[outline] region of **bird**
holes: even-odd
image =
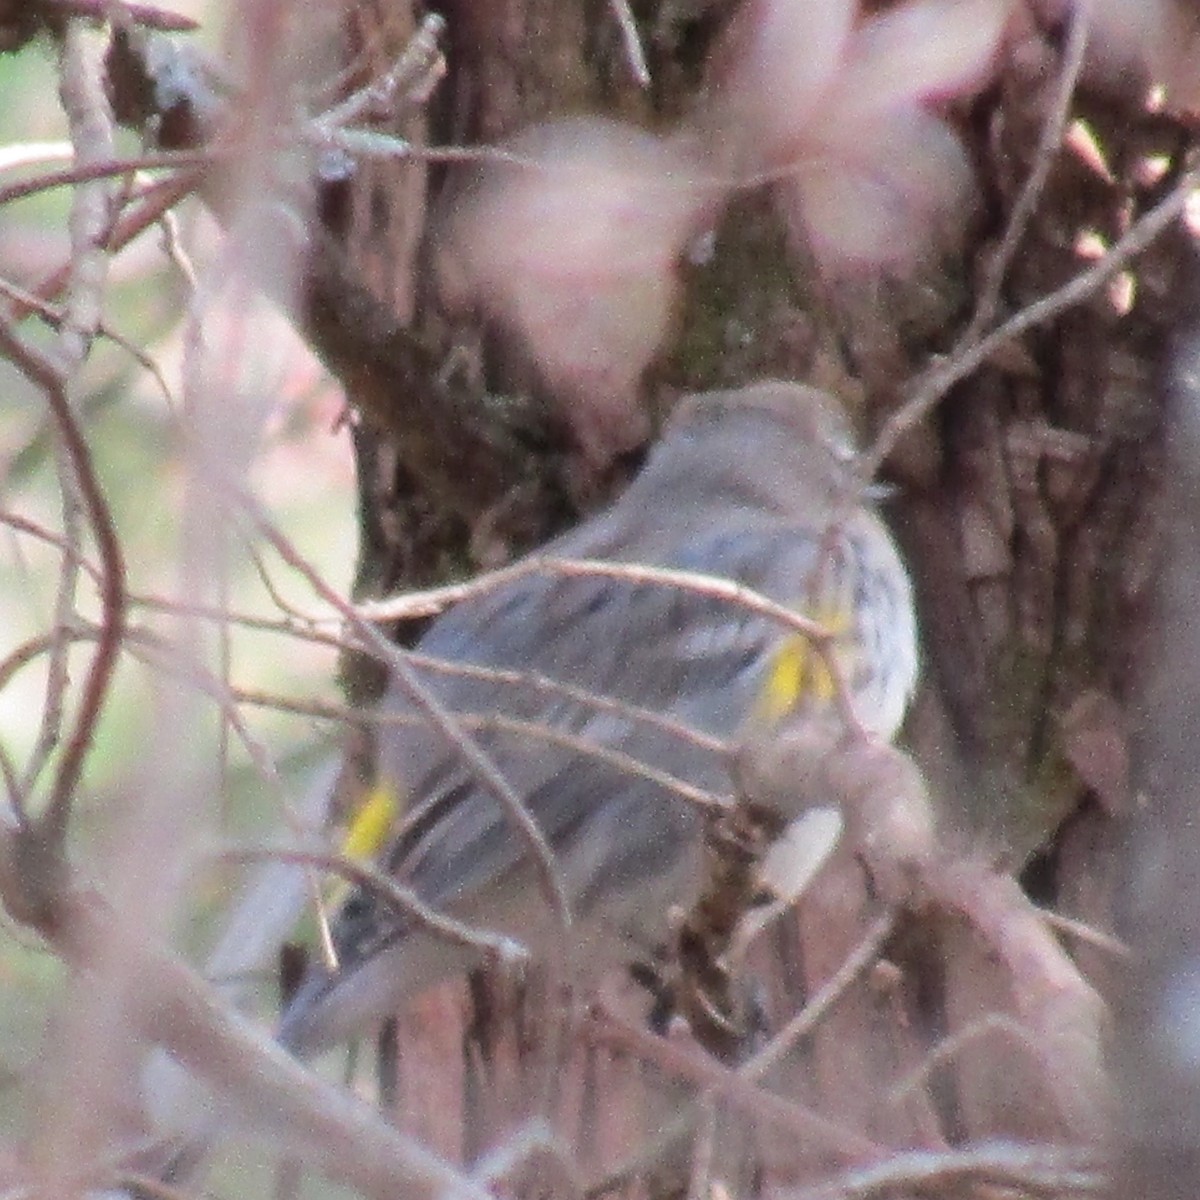
[[[570,913],[570,964],[585,979],[656,950],[670,935],[671,914],[695,899],[701,884],[705,808],[684,793],[689,788],[723,797],[730,791],[729,759],[720,746],[751,724],[835,712],[832,682],[804,636],[719,589],[699,590],[605,572],[537,570],[534,563],[497,587],[472,593],[434,620],[414,648],[422,682],[493,760],[552,849]],[[853,430],[841,403],[823,390],[790,381],[763,380],[744,387],[687,395],[677,403],[639,473],[613,504],[537,551],[539,562],[589,560],[615,568],[645,566],[695,573],[735,583],[825,625],[853,720],[867,735],[891,741],[900,726],[919,677],[916,617],[910,578],[891,535],[858,474]],[[546,952],[557,927],[526,836],[394,675],[372,714],[376,727],[373,797],[386,797],[376,866],[431,907],[494,936],[511,939],[535,957]],[[481,947],[447,939],[364,885],[352,889],[332,923],[333,962],[314,959],[281,1015],[277,1038],[301,1057],[365,1034],[426,988],[479,964]]]

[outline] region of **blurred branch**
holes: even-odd
[[[19,0],[0,10],[0,51],[14,51],[39,32],[58,33],[65,21],[71,18],[82,18],[98,24],[112,21],[170,32],[189,32],[199,27],[191,18],[154,5],[131,2],[131,0]]]
[[[0,276],[0,294],[6,296],[26,313],[35,312],[52,328],[61,329],[66,315],[61,308],[42,299]],[[101,321],[96,328],[97,334],[111,341],[122,349],[150,375],[169,404],[171,397],[169,387],[158,365],[150,355]],[[0,520],[6,519],[0,514]]]
[[[571,922],[569,904],[555,855],[518,794],[479,745],[459,725],[456,715],[447,710],[422,683],[406,655],[324,581],[320,574],[281,533],[253,497],[239,490],[238,499],[242,511],[272,548],[309,583],[319,597],[339,611],[368,652],[380,658],[390,669],[392,681],[457,751],[465,765],[513,821],[532,852],[543,893],[554,915],[564,944]]]
[[[163,1045],[185,1068],[235,1103],[255,1129],[265,1132],[329,1177],[348,1184],[367,1195],[399,1195],[460,1200],[491,1200],[485,1189],[388,1125],[377,1113],[346,1090],[327,1084],[233,1012],[211,988],[170,954],[137,937],[95,893],[78,891],[72,880],[63,888],[59,922],[50,933],[51,946],[74,968],[87,973],[96,947],[118,942],[131,978],[140,980],[136,1003],[128,1018],[143,1038]]]
[[[0,186],[0,206],[59,187],[73,186],[116,176],[127,176],[139,171],[204,166],[214,158],[211,153],[173,151],[156,154],[147,154],[90,163],[81,163],[55,170],[42,170],[33,178]]]
[[[121,647],[126,603],[124,562],[114,523],[87,444],[72,407],[69,389],[74,375],[86,355],[99,320],[107,260],[104,248],[109,228],[108,192],[103,184],[93,183],[78,188],[70,217],[73,249],[64,318],[52,355],[23,340],[6,321],[0,321],[0,349],[46,398],[63,446],[63,482],[68,552],[64,554],[56,609],[58,632],[64,630],[73,614],[75,585],[81,560],[77,537],[72,534],[71,495],[75,494],[96,541],[101,612],[96,649],[85,678],[78,707],[45,808],[35,822],[26,811],[21,825],[12,833],[0,887],[12,915],[44,931],[56,924],[64,879],[66,838],[74,797]],[[111,155],[111,129],[100,87],[84,58],[81,31],[70,26],[63,45],[62,95],[77,156],[83,162]],[[54,648],[38,750],[30,761],[34,771],[40,758],[57,739],[61,699],[66,689],[66,642]]]
[[[580,1032],[587,1043],[610,1046],[658,1068],[668,1076],[703,1088],[715,1098],[796,1135],[814,1155],[835,1154],[849,1160],[873,1161],[885,1153],[885,1147],[848,1126],[828,1118],[793,1101],[774,1094],[714,1058],[695,1045],[663,1038],[613,1012],[594,1006]]]
[[[872,1197],[893,1195],[900,1189],[926,1194],[963,1195],[963,1188],[986,1187],[1017,1191],[1026,1196],[1060,1197],[1066,1194],[1098,1194],[1106,1190],[1108,1180],[1096,1153],[1053,1145],[1023,1144],[986,1144],[962,1150],[896,1152],[882,1162],[845,1173],[823,1185],[801,1189],[793,1194],[794,1200],[868,1200]]]
[[[304,261],[297,301],[278,295],[315,353],[342,384],[351,404],[391,437],[406,463],[439,504],[472,519],[520,483],[532,480],[556,497],[564,494],[562,458],[550,451],[542,416],[513,398],[494,404],[446,373],[428,347],[367,290],[334,233],[314,223],[304,231]],[[118,121],[142,131],[153,128],[163,149],[219,149],[237,125],[211,71],[167,39],[119,30],[113,36],[106,62]],[[200,180],[199,193],[222,220],[227,209],[218,181],[208,174]],[[367,103],[377,94],[367,89],[354,106]],[[291,136],[305,141],[308,132],[299,126]]]
[[[801,1040],[810,1034],[842,995],[877,962],[887,941],[895,930],[896,921],[894,913],[888,912],[881,916],[868,928],[859,944],[814,997],[771,1038],[770,1042],[741,1066],[740,1073],[749,1078],[758,1078],[765,1074]]]
[[[620,33],[630,71],[636,83],[642,88],[648,88],[652,81],[645,53],[634,15],[627,0],[609,0],[609,7]]]
[[[1200,355],[1194,316],[1200,296],[1200,278],[1194,258],[1185,279],[1183,299],[1193,315],[1192,325],[1180,337],[1169,383],[1166,469],[1161,503],[1166,526],[1161,555],[1162,578],[1147,628],[1138,712],[1137,746],[1141,785],[1148,802],[1139,803],[1131,837],[1121,845],[1120,878],[1125,898],[1123,930],[1136,951],[1127,986],[1119,996],[1115,1072],[1123,1094],[1123,1160],[1114,1195],[1160,1200],[1189,1200],[1200,1172],[1200,1055],[1196,1024],[1200,1007],[1200,887],[1200,839],[1196,835],[1197,781],[1200,777],[1200,739],[1196,736],[1195,715],[1200,709],[1200,626],[1195,617],[1200,571]]]
[[[111,514],[92,461],[90,451],[73,414],[65,381],[56,362],[18,337],[5,323],[0,322],[0,349],[45,396],[55,418],[66,454],[79,485],[82,503],[96,541],[100,575],[100,636],[82,688],[78,713],[61,758],[47,805],[37,823],[26,823],[16,835],[17,878],[7,877],[0,884],[9,912],[42,930],[54,924],[57,901],[57,883],[66,862],[56,862],[65,852],[65,838],[75,791],[117,660],[124,627],[126,601],[124,561]]]
[[[322,132],[341,129],[376,112],[392,113],[401,97],[410,105],[423,105],[434,85],[445,74],[445,63],[437,46],[445,31],[445,20],[439,13],[426,14],[401,55],[389,71],[337,103],[314,119],[315,128]]]

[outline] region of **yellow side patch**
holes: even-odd
[[[341,854],[354,861],[361,862],[374,858],[385,845],[399,811],[399,798],[396,788],[391,784],[380,781],[370,788],[351,821],[344,836],[341,847]]]
[[[379,780],[367,790],[349,822],[338,846],[341,856],[355,863],[368,864],[377,857],[386,846],[401,810],[400,794],[393,784]],[[326,881],[321,890],[318,919],[324,927],[327,921],[326,912],[340,907],[353,890],[352,884],[343,876]],[[327,927],[322,940],[328,943],[327,953],[332,956]]]
[[[764,721],[777,721],[804,703],[831,704],[836,694],[835,680],[829,668],[808,637],[797,633],[786,637],[772,653],[765,681],[757,703],[757,715]],[[813,619],[819,621],[832,637],[838,637],[849,629],[850,622],[845,612],[831,612],[813,615]]]

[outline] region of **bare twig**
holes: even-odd
[[[603,577],[627,583],[663,587],[691,592],[716,599],[776,621],[809,640],[833,682],[834,699],[842,720],[851,731],[861,728],[851,706],[849,692],[833,645],[837,635],[819,622],[726,577],[637,563],[531,555],[517,562],[462,583],[358,605],[354,610],[359,616],[380,621],[428,617],[466,599],[495,590],[532,575],[545,574],[568,578]]]
[[[43,299],[0,276],[0,293],[6,296],[25,312],[36,312],[53,328],[60,329],[66,317],[62,308]],[[172,399],[169,386],[161,369],[151,355],[114,330],[104,322],[99,322],[96,333],[122,349],[148,373],[155,382],[169,405]]]
[[[1167,227],[1179,218],[1200,181],[1200,172],[1193,158],[1169,193],[1136,221],[1107,254],[1060,287],[1012,316],[989,334],[931,364],[907,389],[907,400],[888,418],[872,446],[860,458],[859,467],[865,479],[873,478],[900,438],[929,414],[953,386],[970,375],[1000,347],[1032,328],[1050,321],[1068,309],[1088,299],[1131,259],[1149,247]]]
[[[537,742],[560,746],[584,758],[608,764],[625,773],[644,780],[672,793],[704,812],[713,812],[725,810],[733,800],[730,796],[718,796],[613,747],[608,747],[540,722],[524,721],[495,714],[470,714],[456,711],[453,716],[466,728],[487,731],[504,731]],[[404,723],[404,718],[393,714],[378,712],[370,717],[376,724]]]
[[[131,174],[140,171],[202,167],[211,164],[217,156],[215,150],[190,151],[167,151],[81,163],[55,170],[44,170],[32,178],[0,186],[0,206],[62,186],[73,186]]]
[[[19,533],[30,536],[43,543],[59,550],[66,555],[74,555],[81,569],[97,583],[101,581],[101,571],[81,554],[78,546],[71,543],[65,537],[22,515],[0,509],[0,524],[8,527]]]
[[[109,198],[106,188],[93,184],[79,187],[73,198],[70,223],[72,251],[66,298],[52,355],[65,391],[87,354],[99,323],[106,264],[98,245],[108,220]],[[76,163],[85,165],[112,147],[112,132],[103,95],[87,61],[79,26],[70,24],[62,41],[60,59],[60,95],[69,124]],[[65,633],[74,617],[84,516],[80,487],[60,436],[54,444],[62,510],[63,538],[76,551],[61,558],[53,609],[52,630]],[[22,791],[29,792],[58,743],[63,724],[68,682],[68,644],[65,638],[51,646],[38,734],[27,761]]]
[[[630,70],[636,83],[644,89],[649,87],[652,81],[646,58],[634,16],[627,0],[609,0],[609,6],[620,32]]]
[[[484,682],[536,690],[554,698],[567,700],[589,709],[657,729],[708,753],[720,756],[729,752],[728,742],[663,713],[534,672],[486,666],[438,658],[416,650],[403,652],[412,666],[437,675],[471,678]],[[339,631],[345,627],[342,620],[307,615],[288,604],[286,611],[294,615],[280,619],[229,611],[209,606],[132,593],[128,597],[129,607],[178,614],[312,642],[338,650],[363,648],[360,641]],[[279,708],[330,719],[362,719],[370,713],[278,698],[269,700],[245,689],[238,693],[249,703],[262,704],[274,703]],[[38,536],[37,526],[26,530],[23,519],[13,518],[17,528]],[[44,540],[59,546],[61,540],[47,534]],[[0,511],[0,523],[6,523],[9,517]],[[85,562],[84,568],[95,575],[95,568]],[[336,624],[335,631],[327,632],[324,626]]]
[[[110,172],[82,182],[75,188],[69,221],[72,253],[65,302],[65,323],[56,350],[64,376],[69,378],[83,361],[100,321],[108,262],[107,246],[112,210],[112,194],[103,180]],[[78,169],[91,172],[113,161],[115,138],[110,109],[99,74],[87,57],[83,29],[76,23],[70,23],[63,40],[60,93]]]
[[[29,168],[47,163],[68,161],[74,153],[70,142],[21,142],[0,146],[0,172]]]
[[[216,622],[225,622],[245,629],[271,633],[307,641],[337,649],[357,648],[358,644],[354,639],[339,632],[344,624],[338,620],[336,628],[325,629],[333,623],[317,620],[298,613],[296,617],[271,618],[235,611],[223,612],[216,606],[170,599],[158,596],[130,593],[129,606]]]
[[[981,1185],[1032,1195],[1056,1197],[1069,1193],[1096,1194],[1106,1190],[1108,1179],[1095,1152],[1054,1145],[990,1143],[962,1150],[894,1152],[879,1163],[851,1170],[823,1185],[794,1191],[795,1200],[867,1200],[871,1197],[910,1193],[960,1195]]]
[[[719,1101],[735,1105],[743,1111],[793,1132],[816,1151],[826,1150],[855,1159],[876,1159],[883,1153],[883,1147],[861,1134],[794,1103],[764,1090],[754,1081],[746,1079],[694,1045],[662,1038],[609,1011],[593,1008],[583,1027],[583,1036],[592,1042],[614,1046],[655,1066],[672,1078],[691,1083],[708,1091]]]
[[[50,360],[0,326],[0,344],[14,362],[45,394],[58,428],[71,483],[64,472],[65,494],[75,487],[95,538],[102,575],[100,637],[85,681],[75,724],[59,762],[57,775],[39,825],[45,845],[64,845],[74,794],[119,653],[125,608],[124,565],[115,526],[92,461],[90,451],[70,404],[68,382],[86,353],[99,319],[106,264],[101,233],[108,228],[107,190],[100,183],[80,187],[72,208],[72,273],[67,287],[66,320],[58,340],[56,359]],[[78,158],[84,162],[111,155],[112,131],[100,82],[86,61],[81,30],[73,25],[68,28],[63,47],[63,97]],[[47,740],[56,736],[55,695],[66,691],[65,647],[51,673],[43,733]],[[58,605],[73,610],[74,580],[78,555],[65,555]]]
[[[83,18],[99,22],[118,18],[129,23],[166,32],[190,32],[199,28],[198,23],[191,18],[154,5],[136,3],[131,0],[42,0],[48,8],[58,10],[61,14]]]
[[[1038,201],[1042,195],[1051,166],[1060,151],[1088,41],[1093,0],[1077,0],[1071,10],[1070,27],[1064,51],[1057,92],[1042,129],[1030,172],[1009,215],[1003,237],[986,263],[974,315],[960,339],[960,344],[970,346],[991,323],[997,308],[1004,279]]]
[[[643,779],[677,795],[686,802],[706,812],[724,809],[732,802],[730,797],[716,795],[621,751],[538,722],[524,721],[494,713],[482,714],[454,711],[453,718],[463,729],[478,732],[505,732],[531,741],[561,746],[584,758],[606,763],[625,773]],[[399,713],[376,710],[365,712],[332,702],[290,697],[231,684],[218,695],[207,682],[204,689],[218,698],[323,720],[347,723],[367,721],[380,726],[428,726],[428,717],[418,713]],[[419,804],[396,830],[396,837],[411,825],[418,823],[427,810]]]
[[[890,1105],[898,1105],[927,1080],[933,1073],[959,1056],[965,1048],[982,1039],[998,1035],[1027,1049],[1035,1058],[1040,1051],[1029,1031],[1014,1018],[1002,1013],[989,1013],[940,1041],[925,1057],[920,1064],[889,1089],[887,1098]]]
[[[50,629],[36,635],[19,644],[0,661],[0,689],[4,688],[16,673],[40,656],[51,653],[62,643],[68,640],[91,640],[95,634],[91,631],[80,631],[73,629],[66,631],[59,629]],[[23,781],[20,789],[23,795],[26,791],[26,785]]]
[[[426,904],[417,893],[369,866],[339,854],[288,847],[260,847],[239,846],[219,851],[221,859],[258,862],[273,861],[309,866],[338,875],[451,944],[499,958],[512,958],[522,949],[513,939],[491,933],[482,927],[469,925]]]
[[[195,268],[181,240],[177,216],[169,210],[163,214],[160,222],[163,248],[168,260],[173,264],[183,280],[189,293],[194,296],[197,289],[197,277]]]
[[[142,193],[137,206],[122,214],[109,231],[106,246],[110,253],[114,253],[126,245],[147,228],[161,220],[163,215],[194,191],[203,175],[199,170],[184,170],[154,184]],[[67,284],[72,269],[69,262],[50,273],[36,288],[36,295],[45,300],[60,294]],[[25,315],[19,306],[13,316],[14,321]]]
[[[1056,932],[1060,934],[1101,950],[1119,960],[1128,961],[1133,958],[1133,951],[1130,946],[1118,938],[1081,920],[1053,911],[1039,908],[1038,912],[1047,925]]]
[[[16,825],[20,819],[20,815],[26,811],[27,798],[23,792],[21,782],[14,761],[6,749],[0,744],[0,773],[3,777],[8,801],[8,811],[0,821],[0,825]]]
[[[665,714],[610,696],[560,681],[538,673],[482,666],[472,663],[451,661],[423,654],[418,650],[408,652],[409,660],[416,666],[437,674],[474,678],[491,683],[500,683],[522,688],[531,688],[551,696],[572,701],[595,711],[609,713],[620,718],[653,727],[709,753],[724,754],[729,750],[728,742]]]
[[[127,1017],[143,1036],[166,1047],[184,1068],[225,1096],[231,1096],[252,1127],[283,1142],[289,1150],[327,1175],[370,1195],[400,1195],[451,1200],[492,1200],[486,1189],[389,1125],[374,1109],[345,1089],[328,1084],[217,999],[212,988],[174,958],[128,928],[123,918],[95,895],[67,889],[62,919],[51,940],[57,951],[76,969],[88,971],[98,946],[118,944],[130,977],[139,981],[136,1002]]]
[[[393,66],[386,74],[353,93],[314,119],[314,125],[323,132],[330,132],[347,126],[378,111],[391,112],[397,95],[412,96],[416,103],[423,103],[432,85],[445,69],[437,43],[445,31],[445,20],[440,14],[430,12],[423,17],[419,26]]]
[[[63,555],[54,607],[54,630],[66,632],[73,619],[80,558],[81,522],[88,502],[80,493],[85,484],[77,478],[76,451],[87,458],[89,452],[75,422],[68,394],[69,383],[85,357],[98,327],[108,260],[102,248],[108,232],[109,196],[105,186],[94,183],[77,189],[71,212],[72,256],[66,280],[67,300],[57,322],[59,333],[52,355],[43,361],[40,385],[46,392],[61,435],[58,461],[63,510],[63,537],[69,551]],[[79,27],[70,25],[62,43],[61,95],[78,164],[84,169],[112,153],[112,127],[100,82],[87,60]],[[68,680],[67,643],[52,646],[39,733],[27,764],[23,791],[28,791],[59,739]],[[73,763],[70,745],[60,768],[60,783],[54,791],[62,805],[69,802],[66,794],[73,791],[81,761]],[[88,745],[94,714],[88,717],[86,702],[75,731]],[[73,451],[62,428],[69,421],[75,434]],[[52,801],[46,816],[57,822]],[[30,375],[31,360],[19,365]],[[97,485],[93,498],[101,498]]]
[[[552,850],[521,799],[486,755],[458,726],[454,716],[424,687],[402,650],[391,642],[327,584],[319,573],[278,530],[253,497],[238,488],[237,500],[241,509],[276,552],[306,580],[320,598],[340,612],[366,647],[392,668],[394,680],[418,709],[425,713],[431,723],[461,755],[468,767],[514,822],[534,854],[541,888],[558,922],[564,938],[571,925],[570,911],[564,885]]]
[[[739,1068],[739,1073],[749,1078],[758,1078],[769,1070],[801,1039],[811,1033],[847,990],[876,960],[895,927],[894,914],[887,913],[875,920],[850,955],[810,1001],[775,1035],[767,1045]]]

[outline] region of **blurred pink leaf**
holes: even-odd
[[[808,243],[824,267],[838,273],[881,266],[899,270],[920,260],[938,242],[950,236],[966,211],[971,176],[965,157],[951,128],[922,106],[973,92],[986,82],[1001,49],[1012,0],[917,0],[853,25],[857,7],[836,0],[788,5],[779,0],[748,0],[717,57],[713,78],[717,134],[726,144],[725,158],[747,176],[788,174],[776,186],[776,196],[793,236]]]
[[[855,0],[749,0],[738,9],[714,55],[711,74],[726,110],[727,127],[741,127],[757,139],[743,148],[760,160],[751,171],[771,164],[776,150],[786,159],[801,114],[811,113],[844,61],[857,7]]]
[[[953,233],[971,184],[968,165],[959,141],[945,124],[914,106],[861,125],[857,139],[840,141],[825,148],[826,157],[813,156],[794,175],[776,186],[777,203],[793,236],[807,241],[818,260],[838,270],[851,270],[857,265],[902,267]]]
[[[999,48],[1011,5],[1005,0],[923,0],[896,8],[866,22],[852,38],[830,105],[840,114],[879,112],[894,106],[919,101],[936,101],[975,92],[988,77]]]
[[[687,241],[701,230],[712,193],[700,185],[700,168],[681,145],[614,121],[578,118],[533,127],[505,147],[522,162],[486,162],[454,199],[437,235],[437,265],[442,295],[451,311],[477,309],[526,345],[548,389],[567,406],[565,415],[586,455],[600,462],[639,443],[648,431],[637,393],[641,375],[664,343],[671,325],[679,288],[676,268]]]

